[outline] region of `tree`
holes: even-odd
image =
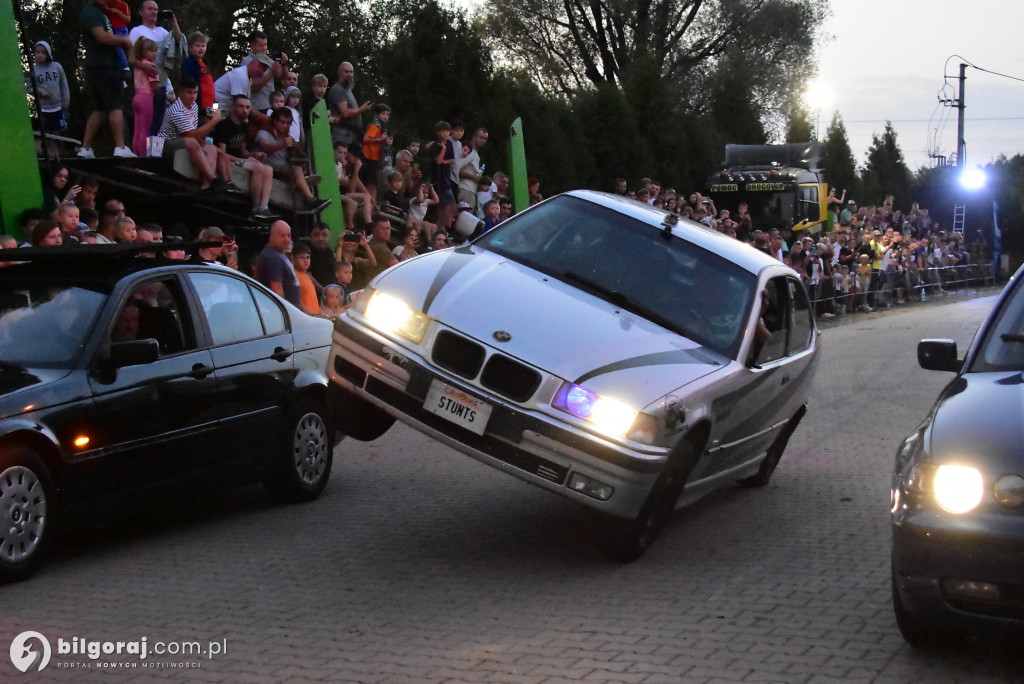
[[[861,172],[862,192],[868,195],[861,201],[865,204],[881,203],[885,196],[892,194],[895,198],[895,206],[907,211],[912,200],[910,196],[911,184],[911,173],[904,160],[904,156],[897,142],[897,135],[892,126],[891,121],[887,121],[882,136],[874,134],[872,144],[869,149],[866,163]]]
[[[856,162],[850,146],[845,126],[840,115],[836,111],[827,130],[824,145],[823,163],[830,187],[836,188],[837,194],[841,196],[842,191],[846,190],[848,199],[856,199],[859,193],[859,180],[857,176]]]
[[[807,142],[816,136],[817,131],[812,131],[813,127],[810,121],[807,109],[798,101],[794,101],[789,105],[788,118],[788,122],[785,139],[785,143],[792,143]]]
[[[730,50],[744,55],[760,68],[761,81],[773,92],[778,81],[789,81],[805,72],[816,29],[828,14],[827,0],[521,0],[510,4],[501,0],[488,0],[485,10],[492,35],[510,60],[530,70],[547,90],[566,95],[601,85],[621,86],[623,77],[638,59],[650,59],[662,77],[675,86],[698,84]]]

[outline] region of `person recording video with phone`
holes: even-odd
[[[175,98],[175,93],[165,66],[164,41],[171,35],[175,48],[181,44],[183,36],[173,11],[168,10],[160,11],[156,0],[146,0],[140,5],[139,12],[142,23],[132,28],[128,35],[133,45],[140,38],[144,37],[154,41],[159,48],[156,58],[151,65],[145,67],[148,73],[158,79],[153,96],[153,118],[149,130],[149,135],[157,135],[162,125],[166,108]],[[169,26],[170,30],[158,24],[159,23]]]

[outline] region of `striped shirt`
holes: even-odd
[[[193,103],[192,107],[186,110],[181,100],[177,99],[166,111],[159,135],[165,138],[172,138],[181,136],[185,133],[198,127],[199,108],[197,103]]]

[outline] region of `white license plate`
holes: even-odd
[[[439,380],[433,380],[423,405],[425,410],[448,420],[479,435],[483,435],[492,410],[491,405]]]

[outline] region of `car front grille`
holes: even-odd
[[[541,375],[536,371],[510,358],[500,354],[493,354],[487,362],[480,379],[481,385],[515,401],[524,402],[531,398],[541,383]]]
[[[482,346],[466,338],[447,331],[440,331],[437,336],[434,343],[432,354],[432,360],[440,366],[467,379],[474,379],[479,372],[485,357],[485,351]]]

